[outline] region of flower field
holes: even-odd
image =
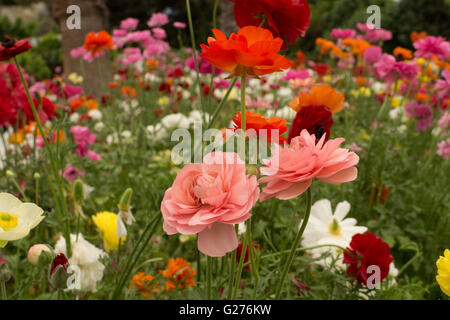
[[[108,30],[88,30],[81,45],[70,50],[70,60],[81,66],[81,72],[68,74],[59,66],[48,79],[40,80],[21,66],[21,58],[38,43],[0,33],[0,291],[2,299],[160,300],[295,299],[345,300],[378,299],[450,299],[450,41],[444,37],[411,29],[409,49],[399,46],[388,52],[383,44],[393,38],[393,32],[362,21],[350,29],[337,28],[315,39],[315,49],[309,52],[287,50],[308,32],[311,11],[307,1],[234,0],[234,17],[238,27],[231,35],[216,27],[208,31],[209,37],[201,38],[194,31],[188,0],[186,21],[173,21],[166,13],[153,13],[147,22],[130,17]],[[86,85],[86,79],[93,74],[99,84],[94,91]],[[179,47],[169,45],[169,34],[178,34]],[[182,33],[188,35],[189,42],[183,43]]]

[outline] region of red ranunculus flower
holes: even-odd
[[[54,116],[55,112],[55,108],[52,102],[48,99],[44,97],[42,101],[40,106],[38,99],[34,98],[33,101],[35,106],[38,113],[38,116],[41,122],[45,122],[48,120],[52,120]],[[31,121],[36,121],[32,112],[31,106],[30,106],[28,99],[24,105],[24,110],[23,110],[27,118],[27,124]]]
[[[4,61],[9,60],[14,57],[24,52],[29,50],[31,47],[27,39],[17,41],[7,36],[6,36],[2,42],[0,44],[0,61]]]
[[[393,258],[390,253],[390,249],[387,243],[383,242],[381,238],[369,232],[362,234],[355,234],[352,238],[350,245],[347,249],[352,255],[344,251],[344,256],[343,263],[348,264],[347,274],[354,276],[358,283],[367,285],[367,279],[374,273],[367,271],[368,267],[373,266],[377,266],[380,270],[380,281],[386,278],[389,272],[390,265],[393,260]]]
[[[236,254],[237,252],[236,258],[236,262],[239,263],[241,258],[243,248],[243,244],[241,242],[237,248]],[[247,264],[249,261],[249,246],[247,245],[246,247],[244,259],[244,264]],[[255,249],[260,251],[261,247],[262,246],[254,244],[252,245],[253,249],[253,255],[255,256],[256,254]],[[246,270],[250,270],[250,264],[246,266],[243,268]]]
[[[16,115],[15,109],[13,104],[14,102],[9,96],[5,95],[0,95],[0,127],[6,124],[7,123],[11,123],[15,119]]]
[[[294,44],[299,36],[304,36],[310,22],[310,9],[306,0],[229,0],[235,3],[234,10],[235,19],[238,26],[242,27],[250,25],[258,26],[262,23],[264,16],[268,19],[265,26],[276,36],[286,39],[289,43]],[[286,43],[282,46],[286,49]]]
[[[289,131],[288,139],[288,143],[290,143],[292,138],[299,136],[302,130],[305,129],[311,134],[315,135],[317,142],[325,133],[326,137],[325,140],[328,140],[330,136],[330,129],[334,123],[331,112],[327,106],[321,105],[311,105],[302,108],[298,111]]]
[[[61,267],[67,272],[67,268],[69,264],[69,262],[65,255],[62,253],[61,253],[55,257],[52,262],[50,270],[50,275],[52,276],[57,270],[57,269]]]

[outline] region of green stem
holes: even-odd
[[[201,276],[201,255],[199,250],[197,250],[196,258],[197,260],[197,281],[200,282],[201,282],[202,277]],[[198,242],[198,233],[197,235],[197,244]]]
[[[244,73],[241,77],[241,149],[240,156],[242,160],[242,161],[246,162],[246,152],[245,148],[246,136],[246,105],[245,100],[246,78],[246,74]]]
[[[299,230],[291,248],[286,264],[284,266],[281,276],[279,280],[277,289],[275,299],[279,299],[284,282],[288,272],[292,264],[294,258],[295,252],[308,222],[311,210],[312,197],[311,196],[311,188],[308,188],[306,194],[306,210],[302,224]]]
[[[202,93],[201,85],[199,68],[197,56],[196,42],[193,27],[191,11],[190,4],[190,0],[186,0],[186,4],[188,19],[189,31],[190,29],[191,46],[192,46],[194,62],[197,74],[196,78],[199,95],[200,102],[202,111],[202,117],[204,117],[204,107]]]
[[[6,285],[5,281],[0,281],[0,285],[1,293],[2,300],[7,300],[7,296]]]
[[[23,198],[25,202],[28,202],[28,199],[25,194],[23,190],[15,178],[16,177],[12,177],[9,179],[11,179],[13,184],[16,188]]]
[[[231,265],[230,270],[229,284],[228,285],[229,289],[228,296],[228,300],[231,300],[233,292],[233,288],[234,276],[236,265],[236,257],[237,253],[235,249],[232,253],[230,261]],[[237,229],[237,227],[235,228]],[[237,232],[237,230],[235,231]]]
[[[213,29],[216,29],[217,27],[217,12],[219,4],[219,0],[216,0],[213,8]]]
[[[256,264],[255,257],[255,252],[253,246],[251,242],[252,236],[251,223],[251,219],[249,219],[247,223],[247,232],[249,232],[250,243],[249,248],[249,253],[251,266],[250,267],[254,282],[254,286],[253,290],[252,299],[255,300],[256,298],[258,288],[259,280],[259,275],[258,266],[260,266]]]
[[[236,281],[235,279],[234,289],[232,297],[232,300],[235,300],[236,298],[240,283],[242,273],[244,264],[245,256],[246,251],[249,244],[249,233],[247,228],[247,231],[245,235],[241,252],[237,274]]]
[[[212,257],[208,256],[207,257],[207,299],[210,300],[211,300],[212,297],[211,296],[212,278]]]
[[[25,80],[21,69],[18,60],[14,56],[14,61],[20,77],[21,81],[23,85],[35,119],[38,128],[40,132],[46,148],[49,155],[51,166],[55,180],[57,183],[58,191],[63,213],[67,218],[65,230],[65,235],[68,257],[71,257],[70,223],[68,219],[69,216],[65,199],[62,185],[61,178],[58,172],[57,166],[57,162],[56,162],[45,133],[41,123],[35,106],[28,88],[28,86]]]
[[[232,82],[226,92],[220,103],[216,109],[208,124],[207,129],[210,129],[214,123],[228,98],[237,80],[237,78],[233,78]]]

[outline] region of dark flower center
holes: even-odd
[[[320,126],[316,127],[315,133],[316,137],[316,139],[320,140],[320,139],[323,135],[325,132],[325,130],[323,126],[319,125]]]
[[[15,40],[8,36],[5,36],[4,40],[2,42],[2,46],[5,48],[10,48],[14,46],[15,42]]]

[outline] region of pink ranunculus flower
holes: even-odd
[[[184,29],[186,28],[186,24],[185,23],[176,21],[176,22],[173,23],[173,26],[178,29]]]
[[[159,39],[165,39],[167,35],[166,34],[165,30],[161,28],[153,28],[152,31],[154,38]]]
[[[446,60],[450,55],[450,42],[446,41],[444,37],[429,36],[414,42],[413,46],[416,50],[414,54],[416,57],[427,58],[431,58],[434,56],[441,60]]]
[[[364,56],[363,54],[364,61],[370,64],[374,64],[375,63],[381,58],[382,54],[382,49],[378,46],[372,46],[370,47],[364,51]]]
[[[236,153],[216,151],[205,156],[202,164],[188,164],[179,172],[171,188],[166,191],[161,204],[161,210],[164,220],[163,229],[169,235],[177,233],[186,234],[198,234],[198,248],[200,252],[213,257],[220,257],[237,248],[238,242],[234,225],[244,222],[251,216],[250,211],[260,195],[256,176],[250,176],[246,174],[245,164],[241,161]]]
[[[356,31],[352,29],[345,29],[333,28],[331,32],[331,37],[335,39],[341,39],[350,38],[354,38],[356,35]]]
[[[442,75],[444,79],[440,79],[436,81],[436,88],[440,97],[442,98],[450,95],[450,71],[447,69],[445,69],[442,73]]]
[[[169,22],[168,17],[166,14],[162,13],[153,13],[151,17],[147,24],[150,28],[155,27],[163,26]]]
[[[445,159],[448,159],[450,156],[450,139],[446,140],[444,140],[438,143],[438,147],[437,154]]]
[[[359,156],[353,152],[343,148],[339,148],[340,144],[344,142],[345,138],[338,138],[325,142],[325,135],[316,143],[315,135],[310,135],[305,128],[299,136],[292,139],[290,146],[285,145],[283,146],[276,145],[272,150],[272,157],[263,161],[265,166],[260,168],[260,172],[266,176],[259,179],[259,183],[267,183],[260,196],[260,201],[275,197],[282,200],[292,199],[298,196],[307,190],[315,177],[323,182],[335,184],[353,181],[357,178],[357,169],[355,166],[359,161]]]
[[[137,27],[139,23],[139,20],[134,18],[128,18],[126,19],[121,21],[120,28],[124,30],[135,30]]]

